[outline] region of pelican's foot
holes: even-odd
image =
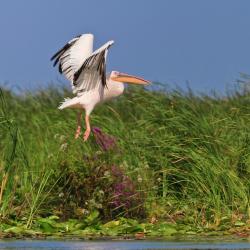
[[[81,132],[81,126],[78,126],[75,134],[75,138],[76,140],[79,136]]]
[[[84,141],[87,141],[91,131],[90,129],[86,129],[83,137]]]

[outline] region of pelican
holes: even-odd
[[[108,50],[115,42],[111,40],[106,43],[97,50],[93,51],[93,44],[94,38],[93,34],[81,34],[71,40],[52,56],[51,61],[55,61],[53,66],[59,65],[59,72],[65,76],[70,81],[73,93],[76,97],[72,98],[65,98],[65,99],[58,108],[61,110],[66,108],[79,109],[77,116],[77,128],[75,134],[76,139],[81,135],[81,122],[83,109],[85,112],[85,121],[86,129],[83,138],[86,142],[91,132],[90,119],[90,115],[96,105],[103,102],[118,96],[122,94],[124,90],[124,83],[129,83],[133,84],[146,85],[150,83],[150,82],[139,77],[134,76],[116,71],[112,71],[109,75],[106,76],[106,59]]]

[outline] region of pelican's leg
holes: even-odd
[[[77,139],[79,137],[81,130],[81,121],[82,113],[80,110],[77,116],[77,127],[75,135],[75,139]]]
[[[91,130],[89,118],[89,115],[86,114],[85,116],[85,120],[86,128],[83,139],[85,140],[83,141],[87,141],[87,140],[90,134]]]

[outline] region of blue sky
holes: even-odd
[[[1,54],[0,63],[0,82],[7,83],[11,86],[18,86],[23,89],[33,88],[55,81],[66,82],[53,67],[49,60],[52,54],[66,42],[76,35],[83,33],[93,33],[95,37],[95,48],[112,39],[115,40],[115,45],[110,50],[108,60],[108,70],[116,70],[142,76],[147,79],[184,87],[188,83],[195,91],[208,91],[214,89],[222,92],[239,77],[239,72],[250,73],[250,1],[246,0],[94,0],[43,0],[39,1],[29,0],[1,0],[0,7],[0,28],[1,32],[0,47]]]

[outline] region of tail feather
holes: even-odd
[[[76,105],[78,103],[76,99],[74,97],[73,99],[69,98],[65,98],[64,101],[62,101],[59,107],[57,108],[61,110],[66,108],[68,107],[72,107]]]

